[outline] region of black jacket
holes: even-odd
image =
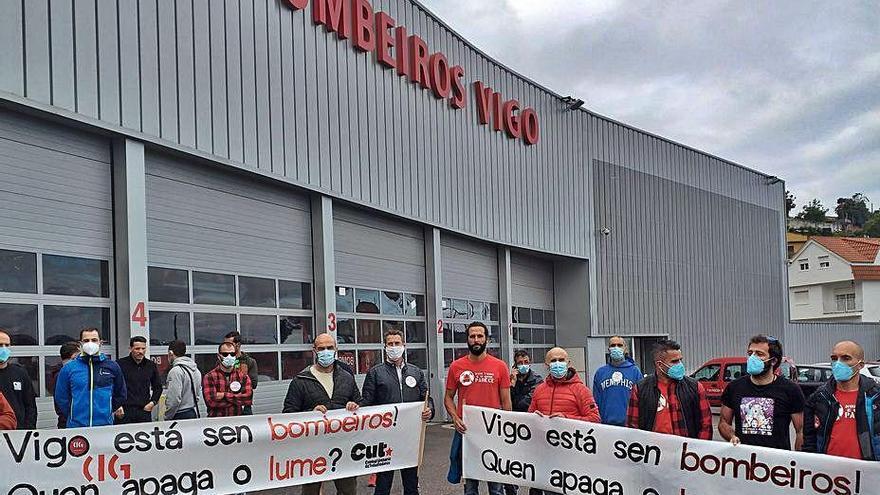
[[[121,369],[124,377],[127,389],[127,397],[122,406],[141,408],[150,402],[157,406],[163,390],[162,381],[156,365],[151,359],[145,357],[139,364],[130,355],[119,359],[117,363]]]
[[[539,375],[530,370],[522,381],[518,377],[513,383],[511,390],[512,407],[513,411],[522,412],[528,412],[532,399],[533,393],[537,386],[543,382],[543,378]]]
[[[360,405],[369,406],[407,402],[424,402],[428,388],[423,372],[415,365],[406,362],[401,369],[402,384],[398,378],[396,365],[387,361],[371,368],[365,378]],[[433,403],[429,402],[432,419],[434,414]]]
[[[283,413],[292,413],[310,411],[319,405],[324,405],[328,410],[337,409],[344,409],[348,402],[361,403],[361,396],[353,375],[346,371],[337,364],[334,368],[333,375],[334,386],[333,396],[329,397],[324,387],[312,373],[310,366],[297,375],[290,383],[283,407]]]
[[[4,369],[0,369],[0,390],[13,408],[17,419],[17,429],[21,430],[28,429],[35,429],[37,420],[36,396],[31,379],[23,367],[14,363],[9,363]]]
[[[840,406],[834,396],[836,388],[836,381],[831,379],[816,390],[806,401],[804,415],[804,441],[803,452],[826,453],[832,430],[838,415]],[[858,438],[863,460],[880,461],[880,386],[871,378],[860,375],[858,396],[856,406],[856,417]],[[873,418],[872,425],[868,422],[869,412]]]

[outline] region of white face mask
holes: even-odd
[[[400,359],[404,355],[405,351],[405,346],[387,346],[385,349],[387,357],[392,361],[396,361]]]
[[[93,342],[87,342],[82,345],[82,350],[85,354],[90,356],[94,356],[98,354],[100,350],[100,344]]]

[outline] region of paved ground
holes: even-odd
[[[423,467],[420,473],[421,495],[461,495],[462,491],[461,485],[452,485],[446,481],[449,447],[453,431],[450,425],[432,424],[427,429]],[[300,488],[287,488],[256,492],[250,492],[264,495],[296,495],[300,494]],[[362,495],[369,495],[373,494],[373,489],[367,487],[367,477],[360,477],[358,493]],[[720,440],[717,430],[718,419],[717,410],[713,408],[715,415],[713,416],[714,436],[716,440]],[[326,483],[323,495],[336,495],[336,490],[331,483]],[[392,495],[402,495],[399,477],[396,477]],[[481,493],[486,493],[485,485],[481,489]],[[793,441],[794,437],[793,430],[791,434]],[[526,493],[526,489],[519,492]]]

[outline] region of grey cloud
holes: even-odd
[[[676,2],[637,1],[489,0],[467,3],[449,0],[423,0],[426,5],[468,39],[501,62],[560,93],[583,97],[589,109],[785,179],[802,203],[815,196],[830,205],[839,197],[863,191],[880,207],[880,128],[876,119],[880,107],[880,8],[875,1],[847,2],[804,1],[746,2]]]

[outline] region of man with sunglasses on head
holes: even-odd
[[[112,361],[104,354],[100,352],[102,340],[98,328],[85,328],[80,331],[80,346],[82,354],[63,367],[59,373],[54,392],[54,399],[57,410],[68,411],[66,428],[102,426],[114,424],[114,416],[121,419],[124,415],[122,406],[127,397],[127,389],[122,371],[116,362]]]
[[[340,366],[336,356],[337,350],[335,338],[326,332],[317,336],[312,344],[315,358],[315,364],[308,366],[291,381],[283,406],[283,413],[294,413],[312,411],[325,414],[330,410],[345,409],[352,412],[357,410],[362,399],[353,375]],[[354,495],[357,490],[357,481],[355,477],[334,480],[337,495]],[[322,482],[302,485],[302,495],[318,495],[321,491]]]
[[[818,389],[807,400],[804,415],[804,440],[803,451],[870,461],[880,461],[880,385],[871,378],[860,373],[864,365],[864,349],[854,341],[841,341],[832,348],[831,357],[833,378]]]
[[[771,336],[757,335],[749,340],[746,374],[727,385],[721,397],[722,404],[718,429],[720,435],[734,445],[745,444],[787,450],[791,450],[790,426],[794,425],[796,436],[794,448],[799,451],[803,442],[803,415],[805,399],[799,386],[776,373],[782,362],[783,350],[779,340]]]
[[[202,377],[202,389],[208,417],[219,417],[240,416],[244,406],[252,405],[253,392],[251,381],[247,373],[236,367],[236,349],[233,343],[224,342],[218,346],[217,366]]]
[[[665,339],[657,341],[653,346],[651,354],[654,362],[655,372],[638,382],[632,389],[627,415],[627,427],[653,432],[707,440],[712,440],[712,414],[705,390],[699,382],[685,375],[681,346],[675,341]]]

